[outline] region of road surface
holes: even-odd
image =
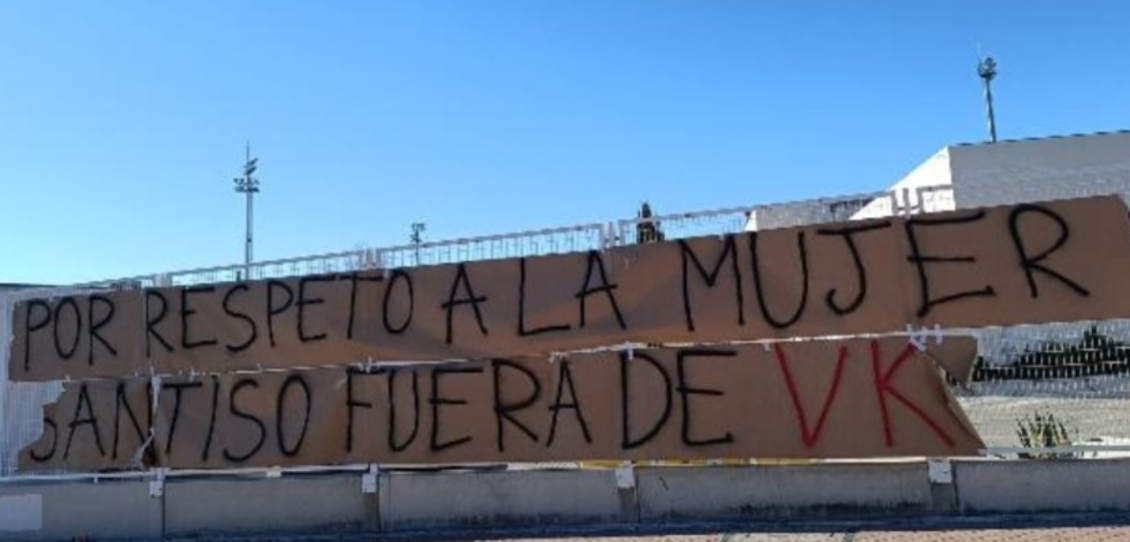
[[[760,533],[635,537],[581,538],[524,539],[519,542],[897,542],[988,542],[992,541],[1025,542],[1124,542],[1130,540],[1130,526],[1105,526],[1101,527],[1059,527],[1049,528],[932,530],[923,531],[903,530],[853,530],[795,533]]]

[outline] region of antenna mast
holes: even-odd
[[[422,234],[426,229],[426,224],[422,222],[411,223],[412,234],[410,236],[410,240],[415,248],[415,265],[420,265],[420,246],[424,240]]]
[[[235,191],[246,195],[246,219],[245,242],[245,260],[247,279],[251,279],[250,266],[253,256],[253,200],[254,194],[260,191],[258,178],[252,177],[257,168],[257,158],[251,158],[249,141],[246,146],[246,152],[245,163],[243,167],[243,177],[234,177]]]
[[[997,73],[995,60],[990,56],[978,62],[978,75],[982,79],[983,83],[987,112],[990,143],[995,143],[997,139],[995,118],[991,85],[992,80],[996,77]]]

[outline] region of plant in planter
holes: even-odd
[[[1068,446],[1072,444],[1071,432],[1078,436],[1078,430],[1074,427],[1070,432],[1065,424],[1051,413],[1043,414],[1037,410],[1032,417],[1027,417],[1017,422],[1017,434],[1021,444],[1025,448],[1050,448]],[[1020,457],[1026,459],[1051,459],[1076,457],[1075,453],[1070,452],[1054,453],[1037,452],[1035,453],[1021,453]]]

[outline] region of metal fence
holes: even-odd
[[[12,307],[20,300],[36,297],[51,297],[109,288],[142,288],[293,276],[575,252],[652,240],[685,238],[835,221],[947,211],[973,204],[999,204],[1104,194],[1130,195],[1130,178],[1112,178],[1080,185],[1065,184],[1035,192],[1023,185],[987,188],[968,198],[956,193],[948,186],[934,186],[788,203],[624,219],[612,222],[385,248],[371,248],[340,253],[166,273],[59,288],[21,290],[0,294],[0,345],[10,344]],[[1071,441],[1050,451],[1075,456],[1096,454],[1087,445],[1096,445],[1106,453],[1130,452],[1130,320],[948,331],[952,334],[972,334],[978,339],[981,354],[972,383],[951,388],[989,447],[986,454],[1013,456],[1033,452],[1020,441],[1024,419],[1051,414],[1062,424]],[[3,423],[0,439],[0,479],[14,477],[19,450],[34,441],[42,430],[42,406],[58,397],[61,384],[7,382],[8,348],[0,348],[0,417]]]
[[[1041,427],[1052,427],[1051,439],[1031,443],[1057,447],[1075,447],[1065,455],[1080,455],[1092,447],[1105,455],[1126,454],[1130,441],[1130,320],[1108,320],[984,330],[977,331],[980,357],[975,366],[972,380],[968,386],[954,386],[953,392],[988,446],[990,454],[1012,457],[1033,452],[1023,446],[1023,433],[1031,432],[1027,425],[1042,419]]]

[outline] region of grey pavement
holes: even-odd
[[[845,530],[822,532],[788,533],[740,533],[696,535],[602,537],[590,538],[513,539],[509,542],[745,542],[957,542],[961,541],[976,542],[1002,541],[1013,542],[1049,542],[1053,541],[1090,542],[1130,542],[1130,526],[1098,526],[1094,527],[1060,527],[1004,529],[908,530]]]

